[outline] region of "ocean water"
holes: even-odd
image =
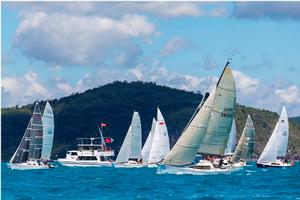
[[[6,163],[2,163],[2,199],[7,200],[16,199],[21,200],[40,199],[45,200],[50,199],[73,200],[86,199],[90,200],[99,199],[139,199],[143,200],[150,199],[223,199],[300,199],[300,163],[296,163],[295,167],[283,169],[260,169],[253,166],[246,167],[242,170],[228,174],[208,175],[170,175],[168,174],[158,175],[155,168],[126,169],[118,168],[91,168],[65,167],[59,166],[55,169],[41,170],[32,170],[22,171],[8,169]]]

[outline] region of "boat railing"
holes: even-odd
[[[100,147],[102,146],[101,139],[100,137],[97,137],[93,138],[77,138],[77,146],[80,147]]]

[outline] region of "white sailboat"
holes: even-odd
[[[165,156],[169,153],[170,149],[169,138],[166,123],[163,117],[159,108],[157,108],[157,122],[155,126],[155,130],[154,132],[152,144],[150,150],[148,163],[148,167],[157,167],[157,164],[161,162]]]
[[[197,152],[203,155],[216,155],[223,156],[230,132],[235,111],[236,93],[235,84],[231,69],[229,67],[230,62],[228,61],[218,82],[216,87],[204,103],[198,107],[190,122],[174,146],[164,159],[161,165],[159,165],[157,172],[160,173],[172,173],[179,174],[183,173],[202,174],[224,172],[232,170],[232,167],[216,166],[210,161],[206,160],[201,160],[198,164],[193,164],[197,154]]]
[[[148,136],[142,149],[142,160],[145,166],[146,165],[147,165],[149,158],[150,150],[152,145],[153,137],[156,125],[156,121],[153,117],[151,129]]]
[[[235,148],[236,140],[236,128],[235,119],[233,118],[232,126],[231,129],[229,138],[227,144],[224,154],[225,155],[227,155],[228,156],[233,154]]]
[[[143,162],[142,164],[141,160],[142,138],[140,117],[138,113],[139,112],[134,112],[132,119],[132,121],[130,125],[123,143],[121,147],[115,163],[114,164],[115,167],[120,168],[122,167],[127,168],[136,168],[143,167]]]
[[[16,151],[10,160],[9,165],[11,169],[18,169],[22,170],[29,169],[42,169],[53,168],[53,166],[47,161],[49,161],[52,148],[52,143],[49,141],[46,142],[47,145],[43,145],[44,138],[42,114],[39,107],[39,103],[36,103],[34,109],[33,115],[27,127],[23,137]],[[52,112],[51,105],[47,102],[48,106],[46,106],[44,114],[46,115]],[[54,129],[54,123],[50,121],[53,120],[53,112],[52,117],[46,120],[50,123],[48,124],[53,124]],[[51,127],[51,135],[53,135],[54,131]],[[42,152],[44,152],[44,156],[42,159]]]
[[[236,148],[234,152],[231,160],[234,164],[235,167],[242,167],[246,165],[246,161],[251,159],[253,155],[254,151],[255,139],[255,130],[252,119],[251,119],[250,115],[248,115],[245,126],[241,135],[240,139]]]
[[[289,163],[285,160],[278,159],[279,157],[283,158],[286,157],[286,153],[288,145],[289,130],[288,117],[287,112],[285,106],[283,106],[279,119],[276,124],[275,128],[269,140],[262,153],[257,162],[257,167],[288,167],[293,166],[293,161]]]

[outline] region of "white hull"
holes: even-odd
[[[29,165],[28,163],[24,163],[16,164],[9,163],[8,166],[10,168],[14,170],[27,170],[42,169],[46,169],[55,168],[51,165]]]
[[[227,173],[231,173],[231,172],[240,170],[242,168],[236,167],[220,168],[205,169],[192,168],[191,166],[179,167],[172,166],[166,165],[159,165],[157,169],[157,174],[174,174],[181,175],[185,174],[198,175],[207,175],[214,174]]]
[[[79,161],[73,160],[62,159],[58,159],[58,161],[61,165],[71,167],[112,167],[112,162],[108,161],[81,161],[83,160]]]
[[[146,166],[141,163],[115,163],[112,165],[116,168],[141,168]]]

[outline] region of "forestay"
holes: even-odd
[[[225,149],[233,119],[236,98],[235,85],[231,69],[228,66],[229,62],[228,61],[216,87],[212,92],[182,134],[174,146],[163,161],[163,164],[181,166],[191,164],[195,159],[198,149],[200,153],[218,154],[224,154]]]
[[[52,108],[49,103],[48,101],[47,101],[43,114],[42,118],[43,128],[43,144],[42,148],[41,159],[46,160],[50,160],[51,153],[53,144],[54,132],[54,117]]]
[[[32,118],[30,134],[29,154],[29,157],[28,155],[29,160],[37,160],[41,158],[41,154],[43,138],[43,131],[42,118],[42,114],[40,110],[38,102],[37,104],[36,102]]]
[[[252,119],[251,118],[249,114],[244,128],[237,146],[234,152],[232,159],[233,162],[238,162],[243,159],[243,160],[247,160],[251,159],[252,156],[254,151],[255,139],[255,130]]]
[[[287,112],[285,106],[283,106],[279,119],[276,124],[275,128],[269,140],[260,157],[258,160],[258,163],[275,161],[278,157],[285,157],[286,155],[287,148],[288,144],[289,128],[288,121],[288,117]]]

